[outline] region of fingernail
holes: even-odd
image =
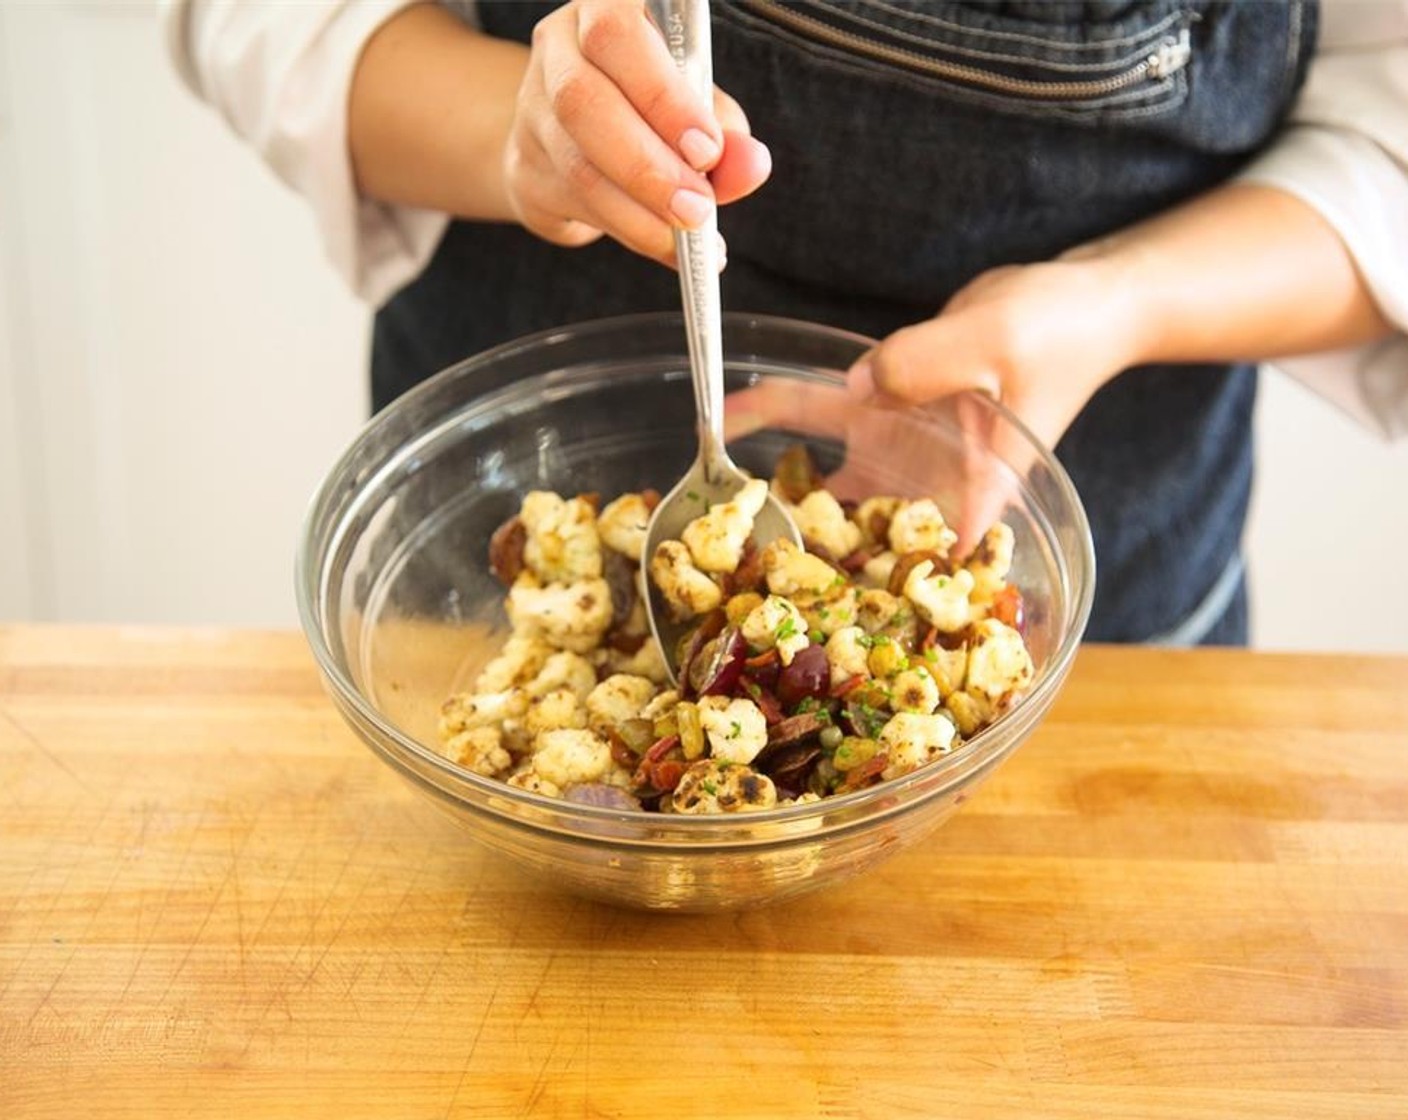
[[[721,234],[716,234],[717,240],[716,241],[718,253],[718,270],[722,273],[727,263],[727,243]]]
[[[679,148],[686,161],[696,170],[703,171],[713,166],[721,156],[721,146],[709,135],[698,128],[690,128],[684,132],[679,141]]]
[[[765,144],[760,141],[755,140],[760,158],[767,174],[771,173],[773,162],[770,148]]]
[[[685,228],[696,228],[704,223],[712,212],[713,204],[711,200],[698,192],[681,188],[674,193],[669,202],[671,212]]]
[[[874,392],[873,368],[869,356],[859,359],[847,372],[847,391],[854,398],[865,398]]]

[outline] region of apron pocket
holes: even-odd
[[[1129,4],[1125,19],[1065,21],[1067,5],[1051,5],[1052,22],[1016,16],[1005,8],[953,3],[921,6],[881,0],[809,0],[803,3],[782,3],[777,0],[736,0],[715,10],[754,34],[780,37],[827,64],[848,71],[882,75],[999,112],[1093,123],[1150,117],[1174,111],[1186,100],[1193,45],[1189,27],[1198,17],[1186,4]]]

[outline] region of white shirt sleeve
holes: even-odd
[[[265,0],[165,0],[163,14],[168,50],[179,74],[191,91],[217,109],[236,134],[252,145],[282,180],[305,197],[313,209],[327,255],[355,294],[377,307],[418,274],[431,257],[449,221],[442,212],[388,205],[358,196],[347,146],[347,105],[352,76],[364,45],[384,21],[416,0],[330,0],[318,3],[272,2]]]
[[[1283,135],[1237,177],[1242,181],[1260,183],[1286,191],[1313,207],[1340,235],[1381,311],[1399,330],[1391,339],[1365,347],[1278,361],[1274,364],[1388,439],[1408,434],[1408,0],[1326,0],[1321,9],[1321,43]]]

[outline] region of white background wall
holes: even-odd
[[[358,426],[365,412],[366,316],[327,268],[303,205],[180,88],[164,55],[153,4],[0,0],[0,618],[293,626],[292,559],[298,525],[312,489]],[[1408,498],[1408,445],[1387,448],[1275,374],[1266,377],[1261,412],[1260,480],[1249,538],[1257,644],[1266,648],[1408,650]]]
[[[0,606],[38,618],[293,625],[292,568],[296,529],[311,491],[364,416],[367,317],[327,269],[306,210],[180,86],[165,56],[153,3],[0,1],[0,308],[8,344],[0,350],[0,426],[8,413],[18,431],[0,454],[3,554],[27,560],[28,596]]]

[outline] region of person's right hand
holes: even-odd
[[[699,227],[713,204],[726,204],[753,192],[766,180],[772,164],[766,147],[750,136],[748,122],[737,102],[716,88],[712,107],[693,94],[640,0],[573,0],[544,18],[534,29],[529,64],[519,91],[503,169],[510,205],[521,224],[544,240],[566,246],[582,246],[606,235],[643,256],[674,266],[673,229]]]

